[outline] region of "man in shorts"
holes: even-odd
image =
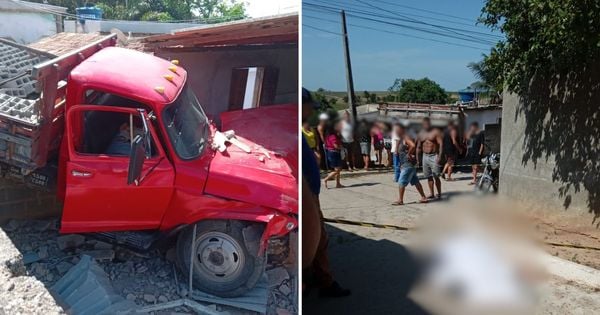
[[[421,197],[418,203],[427,203],[428,199],[425,195],[423,188],[419,181],[416,171],[415,165],[417,160],[415,153],[416,148],[414,141],[406,134],[405,129],[402,125],[397,124],[395,129],[397,136],[397,160],[399,171],[398,181],[399,187],[399,199],[391,205],[399,206],[404,205],[404,196],[406,188],[409,184],[414,185]]]
[[[422,122],[422,128],[417,137],[417,154],[422,153],[422,159],[423,175],[427,178],[430,194],[428,198],[432,199],[434,198],[441,199],[441,191],[440,168],[439,164],[443,155],[442,134],[439,130],[432,127],[429,117],[425,117]],[[437,197],[434,192],[434,182],[438,192]]]

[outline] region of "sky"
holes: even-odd
[[[253,18],[273,15],[294,12],[299,12],[299,4],[300,0],[246,0],[247,5],[246,7],[246,11],[249,16]]]
[[[311,90],[319,88],[336,91],[346,90],[346,80],[340,14],[322,6],[347,9],[348,35],[355,90],[381,91],[386,90],[391,86],[396,78],[407,79],[418,79],[427,77],[437,82],[448,91],[455,91],[465,88],[477,80],[467,67],[468,63],[482,60],[482,53],[487,53],[501,34],[492,32],[483,25],[475,26],[485,0],[303,0],[302,66],[303,86]],[[470,37],[467,41],[455,39],[388,24],[383,24],[353,16],[362,13],[355,11],[372,12],[364,17],[381,21],[382,17],[371,14],[386,15],[392,17],[389,22],[414,27],[434,29],[438,33],[439,29],[418,23],[426,23],[468,30]],[[464,45],[473,47],[460,47],[448,44],[408,37],[405,34],[449,42],[456,45]],[[474,42],[473,37],[484,38],[486,43]]]

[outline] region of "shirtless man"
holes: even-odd
[[[439,164],[443,155],[442,137],[442,133],[437,129],[432,128],[430,119],[426,117],[422,122],[422,128],[417,137],[417,157],[420,152],[423,154],[422,163],[424,176],[427,178],[430,195],[428,198],[435,198],[434,189],[434,181],[438,192],[437,199],[441,199],[441,191],[440,168]]]

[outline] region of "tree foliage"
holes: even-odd
[[[99,0],[94,4],[103,10],[103,19],[120,20],[167,21],[190,21],[194,20],[205,23],[214,23],[242,19],[247,17],[245,3],[240,0],[127,0],[127,7],[124,0]],[[49,4],[60,6],[67,7],[69,14],[75,14],[75,8],[82,6],[81,1],[73,0],[48,0]],[[36,2],[43,2],[43,0],[33,0]]]
[[[389,91],[396,95],[396,100],[401,102],[438,104],[442,104],[446,103],[448,97],[444,89],[437,83],[427,78],[417,80],[415,79],[396,79],[393,85],[389,89]]]
[[[467,66],[479,81],[472,83],[471,87],[479,89],[485,88],[486,89],[491,89],[500,92],[503,88],[502,83],[499,79],[499,74],[489,67],[485,62],[486,55],[483,56],[484,59],[478,62],[470,62]]]
[[[499,82],[505,84],[508,90],[521,94],[526,91],[531,81],[534,76],[547,76],[553,74],[569,73],[570,69],[574,69],[593,60],[598,61],[600,54],[600,1],[596,0],[488,0],[482,10],[481,22],[490,27],[501,31],[505,36],[505,40],[501,41],[494,47],[489,55],[484,57],[484,69],[497,76]]]

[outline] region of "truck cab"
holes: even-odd
[[[59,138],[57,194],[63,205],[60,233],[92,233],[104,239],[139,249],[147,249],[161,239],[177,237],[177,252],[178,264],[182,272],[193,277],[195,287],[209,293],[225,297],[239,296],[254,287],[264,270],[268,240],[272,237],[282,237],[297,228],[298,192],[297,168],[288,156],[297,156],[297,137],[277,142],[289,144],[276,150],[244,137],[243,123],[240,130],[221,131],[205,114],[189,84],[187,71],[175,60],[169,61],[144,53],[119,47],[103,47],[87,57],[79,52],[79,61],[68,73],[64,103],[64,119],[54,119],[53,124],[64,123],[63,132],[54,135]],[[297,105],[253,109],[257,124],[282,125],[273,119],[297,117]],[[264,136],[265,141],[279,133],[276,129]],[[289,126],[295,132],[295,123]],[[51,130],[61,129],[54,125]]]

